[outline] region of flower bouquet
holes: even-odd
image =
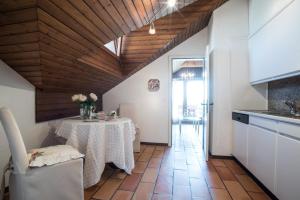
[[[80,117],[83,119],[92,119],[93,115],[94,112],[95,114],[96,108],[96,102],[98,99],[97,95],[93,93],[90,93],[89,96],[88,96],[81,94],[76,94],[72,96],[72,101],[78,103],[79,103],[80,107]]]

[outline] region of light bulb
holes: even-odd
[[[167,3],[169,7],[174,7],[176,4],[176,0],[168,0]]]
[[[155,23],[151,22],[149,30],[149,34],[153,35],[154,34],[156,33],[155,26],[154,28],[154,24]]]

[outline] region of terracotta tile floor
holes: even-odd
[[[269,199],[267,196],[236,162],[232,160],[211,159],[206,163],[201,147],[201,140],[190,125],[183,125],[182,134],[177,133],[178,127],[174,126],[173,141],[173,146],[169,147],[153,145],[142,145],[140,153],[135,153],[136,166],[131,176],[127,175],[119,170],[115,170],[107,167],[103,175],[101,180],[97,185],[85,190],[85,200],[104,200],[108,199],[119,200],[125,200],[129,199],[140,200],[168,200],[172,199],[177,200],[228,200],[226,199],[241,200],[251,199],[256,200],[264,200]]]

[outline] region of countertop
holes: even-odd
[[[272,111],[264,110],[234,110],[233,112],[245,114],[252,116],[255,116],[264,118],[271,119],[275,120],[289,123],[298,124],[300,125],[300,117],[298,117],[291,115],[287,113],[281,113]]]

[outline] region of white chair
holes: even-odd
[[[133,104],[128,103],[124,103],[119,105],[119,112],[121,117],[126,117],[132,119],[133,123],[135,124],[136,130],[135,141],[134,139],[133,146],[134,152],[140,152],[140,130],[137,125],[136,122],[137,120],[135,108]]]
[[[29,160],[21,134],[16,122],[11,112],[6,108],[0,108],[0,118],[8,140],[9,146],[12,156],[12,170],[10,174],[9,186],[10,196],[10,200],[83,200],[83,159],[79,159],[71,160],[54,165],[34,168],[29,168]]]

